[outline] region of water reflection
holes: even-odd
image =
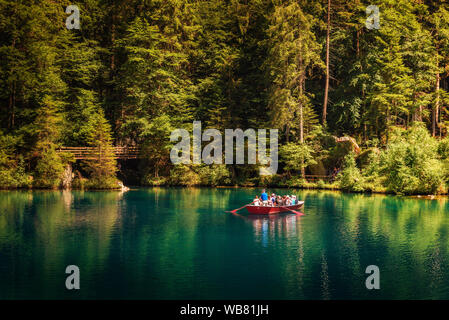
[[[57,281],[64,276],[63,271],[68,264],[84,264],[84,274],[96,272],[101,272],[101,268],[106,265],[110,247],[111,235],[115,228],[120,228],[119,222],[120,212],[117,204],[123,195],[119,193],[104,193],[99,197],[91,193],[75,192],[43,191],[27,192],[14,191],[0,194],[0,253],[2,257],[0,265],[2,269],[11,272],[11,277],[2,278],[0,297],[11,290],[17,291],[16,297],[27,296],[34,293],[22,288],[27,287],[27,282],[33,283],[32,289],[42,298],[49,296],[54,297],[57,288],[62,286]],[[79,211],[74,203],[80,202],[84,202],[83,210]]]
[[[249,189],[188,189],[152,188],[121,192],[16,191],[0,192],[0,298],[76,298],[235,299],[239,298],[270,299],[296,299],[449,298],[449,202],[445,199],[427,200],[378,195],[373,196],[317,191],[295,191],[299,198],[305,201],[304,216],[287,213],[269,216],[224,213],[251,201],[256,191]],[[64,290],[65,268],[69,264],[79,265],[82,271],[82,291],[75,293]],[[369,292],[364,288],[365,268],[372,263],[381,269],[381,292]]]
[[[263,216],[261,215],[251,215],[245,216],[241,215],[241,217],[245,219],[252,224],[256,241],[260,241],[266,247],[270,241],[275,241],[277,237],[286,238],[297,237],[301,235],[300,229],[301,227],[301,218],[299,215],[287,213]]]

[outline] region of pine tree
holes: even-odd
[[[436,136],[436,128],[439,127],[441,136],[441,124],[442,104],[447,102],[447,92],[439,86],[442,79],[442,73],[445,73],[444,67],[449,63],[448,56],[449,58],[449,13],[447,4],[441,4],[439,7],[432,12],[428,12],[432,10],[426,10],[426,14],[425,18],[428,22],[427,29],[431,32],[431,37],[426,41],[432,41],[434,49],[434,59],[428,62],[434,63],[435,73],[435,80],[432,113],[432,136]]]
[[[266,65],[267,69],[272,80],[268,102],[268,106],[273,125],[284,130],[286,142],[290,140],[291,128],[299,128],[298,136],[300,143],[304,142],[304,123],[309,123],[310,118],[314,117],[311,110],[310,99],[305,87],[307,77],[311,75],[313,68],[323,68],[323,64],[319,56],[319,46],[312,31],[314,18],[303,11],[297,1],[289,1],[285,2],[276,2],[268,31],[269,54]],[[307,117],[310,113],[311,117]]]
[[[95,124],[98,111],[101,107],[97,92],[94,87],[98,78],[98,74],[102,66],[100,61],[97,47],[98,43],[94,41],[85,41],[77,37],[73,36],[68,39],[64,56],[60,62],[62,73],[62,79],[71,89],[66,91],[64,99],[65,103],[64,108],[64,127],[63,138],[64,146],[85,146],[89,144],[92,131],[96,130]]]
[[[360,44],[365,25],[364,7],[362,7],[359,0],[344,1],[338,0],[333,0],[328,3],[330,10],[327,6],[320,11],[321,20],[320,24],[325,30],[325,34],[317,38],[324,44],[327,51],[322,53],[326,61],[326,66],[323,109],[322,116],[326,118],[326,126],[329,130],[345,132],[346,128],[358,129],[361,114],[363,90],[361,83],[354,81],[363,69],[361,65],[362,56],[361,47],[365,48],[369,46],[369,43]],[[312,83],[312,91],[318,99],[322,97],[322,87],[318,85],[323,81]],[[314,99],[315,104],[322,102]]]
[[[90,134],[90,146],[94,148],[90,156],[91,159],[85,161],[86,163],[87,169],[90,173],[91,182],[90,187],[95,188],[112,188],[117,187],[116,172],[117,170],[111,134],[111,127],[105,118],[102,110],[95,114],[94,121],[95,130]]]
[[[172,145],[170,141],[170,134],[176,128],[172,125],[168,115],[162,115],[155,118],[148,122],[144,119],[141,120],[140,127],[141,134],[140,135],[142,149],[141,153],[144,157],[145,163],[147,167],[145,170],[145,175],[142,182],[146,184],[153,178],[159,179],[160,170],[164,170],[166,175],[168,171],[167,169],[170,163],[170,152]]]
[[[27,162],[27,168],[34,176],[33,186],[40,187],[53,188],[59,186],[61,175],[64,165],[68,160],[65,155],[55,152],[61,137],[61,113],[64,102],[64,96],[67,86],[61,78],[61,71],[58,61],[64,54],[63,45],[67,38],[68,32],[62,22],[65,16],[62,6],[63,1],[49,1],[45,0],[38,3],[31,2],[26,6],[20,2],[8,1],[0,1],[0,13],[2,17],[1,32],[5,35],[0,42],[0,51],[5,53],[5,61],[2,58],[0,84],[0,101],[7,106],[5,115],[2,119],[8,131],[17,136],[17,149],[21,151]]]
[[[151,119],[162,114],[169,114],[173,122],[180,124],[191,119],[190,105],[194,98],[195,89],[187,71],[188,67],[188,54],[195,31],[195,27],[189,15],[190,6],[179,1],[172,0],[154,8],[153,12],[144,12],[130,24],[123,39],[117,40],[118,46],[126,53],[126,61],[120,68],[120,81],[119,86],[124,94],[123,120],[124,125],[120,132],[126,132],[128,125],[141,118]]]
[[[413,81],[410,70],[405,63],[405,54],[403,45],[405,40],[404,33],[409,32],[411,15],[412,7],[406,0],[395,5],[389,5],[381,8],[382,12],[382,22],[380,30],[369,30],[374,31],[377,48],[373,48],[369,53],[370,73],[375,76],[370,97],[372,117],[374,121],[373,125],[376,129],[378,136],[381,137],[384,133],[388,135],[388,128],[396,123],[401,114],[406,114],[411,107],[412,87]]]
[[[32,127],[35,134],[35,138],[36,142],[31,155],[31,160],[36,162],[34,172],[35,174],[33,183],[35,187],[44,188],[54,188],[59,187],[63,171],[68,158],[57,153],[57,141],[60,136],[62,119],[57,103],[47,96],[43,100],[43,105],[38,111],[38,115]]]

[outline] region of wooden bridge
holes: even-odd
[[[104,151],[103,151],[97,147],[61,147],[56,151],[61,152],[65,152],[73,154],[76,160],[98,160],[102,156],[104,156]],[[121,147],[117,146],[113,147],[114,159],[136,159],[140,156],[139,147]]]
[[[308,181],[315,182],[321,180],[330,182],[333,178],[336,178],[332,175],[305,175],[305,179]]]

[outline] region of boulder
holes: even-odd
[[[74,175],[73,173],[71,164],[67,164],[66,168],[65,168],[61,178],[61,188],[66,190],[71,188]]]

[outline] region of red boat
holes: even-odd
[[[292,212],[288,209],[295,210],[299,209],[303,206],[304,202],[305,201],[298,201],[298,203],[294,205],[284,206],[263,206],[247,205],[246,208],[249,213],[252,214],[262,215],[277,214],[285,212]]]

